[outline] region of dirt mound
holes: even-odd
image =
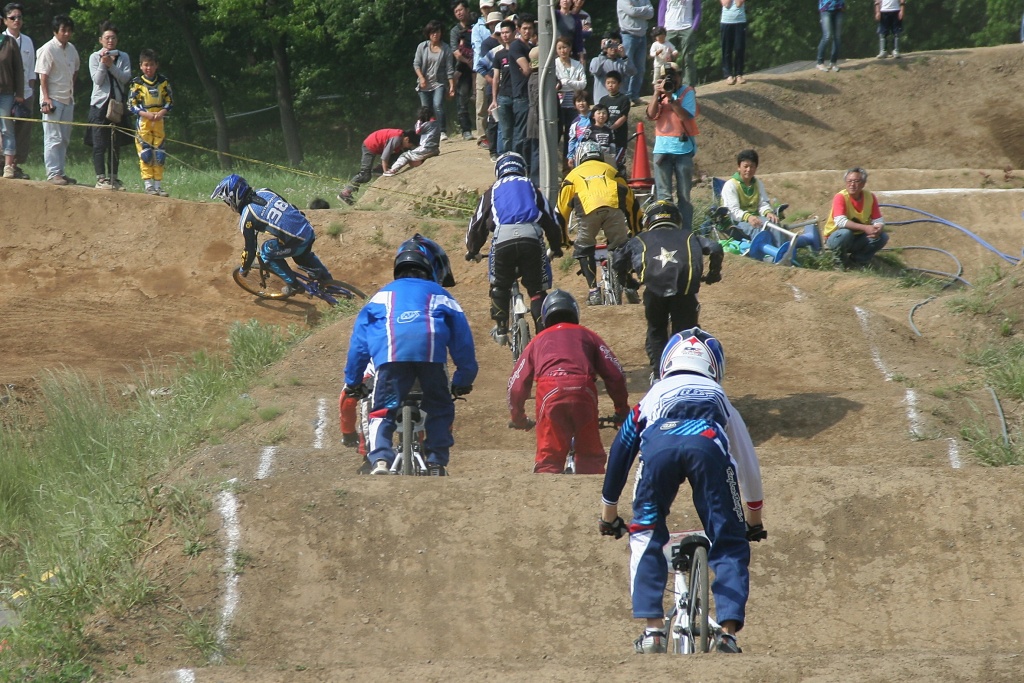
[[[1024,473],[975,467],[958,438],[958,425],[971,410],[961,393],[939,390],[972,382],[946,292],[930,303],[910,315],[927,294],[869,274],[800,271],[728,256],[723,282],[702,290],[702,322],[723,340],[728,358],[726,386],[749,425],[764,466],[769,540],[755,547],[744,657],[644,658],[631,655],[626,546],[596,534],[601,477],[532,476],[533,435],[507,431],[504,391],[512,359],[488,339],[485,267],[460,260],[465,220],[449,221],[402,208],[488,186],[492,167],[474,144],[457,141],[422,168],[374,183],[355,210],[308,212],[319,231],[317,250],[336,276],[371,292],[389,280],[393,247],[418,230],[450,249],[459,283],[453,291],[471,319],[482,367],[475,390],[458,409],[450,479],[429,481],[357,477],[355,452],[341,447],[335,413],[351,320],[342,320],[304,341],[251,395],[256,405],[285,408],[273,422],[237,429],[229,443],[201,448],[175,476],[209,482],[211,490],[235,477],[240,551],[247,560],[234,594],[224,591],[222,542],[190,564],[173,541],[156,547],[145,560],[192,615],[233,615],[226,627],[226,665],[208,669],[174,637],[182,613],[142,611],[94,630],[109,675],[119,666],[136,680],[256,681],[419,680],[652,680],[748,678],[754,680],[1019,680],[1024,621],[1020,583]],[[768,190],[804,212],[824,214],[846,165],[864,165],[884,201],[933,213],[974,232],[977,238],[945,225],[913,224],[892,229],[892,246],[939,245],[959,258],[968,281],[996,265],[1011,267],[979,239],[1010,255],[1020,254],[1020,129],[1009,109],[1024,59],[1019,46],[846,64],[839,74],[752,75],[744,88],[714,85],[701,89],[702,127],[698,164],[708,174],[729,175],[738,149],[758,146]],[[233,217],[223,206],[25,183],[4,183],[9,228],[0,233],[3,381],[27,384],[43,369],[63,364],[117,379],[127,366],[224,343],[226,326],[235,319],[304,324],[318,315],[304,303],[256,304],[230,281],[241,248]],[[648,374],[641,307],[585,307],[582,320],[609,341],[629,373],[631,398],[641,397]],[[697,526],[684,489],[672,517],[674,527]],[[582,296],[584,287],[572,268],[556,269],[556,284]],[[924,267],[950,269],[949,257],[906,254]],[[915,217],[907,209],[888,208],[889,220]]]

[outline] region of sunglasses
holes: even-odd
[[[6,19],[14,21],[19,21],[23,19],[22,15],[10,15],[12,16],[7,16]]]

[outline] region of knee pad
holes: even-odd
[[[152,147],[145,145],[141,151],[140,149],[139,156],[140,160],[147,165],[152,163],[154,158],[154,151]]]
[[[497,287],[492,285],[489,291],[490,298],[495,301],[507,302],[510,298],[510,291],[506,288]]]
[[[158,148],[155,152],[155,161],[156,165],[163,166],[165,163],[166,157],[166,153],[164,149]]]

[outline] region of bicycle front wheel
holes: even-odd
[[[411,406],[406,405],[402,407],[401,415],[402,421],[401,427],[402,449],[402,474],[408,476],[414,474],[414,431],[413,410]]]
[[[614,271],[608,266],[605,271],[606,275],[606,304],[611,305],[622,305],[622,287],[618,282],[618,278]]]
[[[262,299],[281,300],[288,298],[282,291],[285,285],[285,281],[268,268],[254,267],[249,270],[247,274],[243,275],[240,268],[236,268],[232,273],[233,280],[244,290]]]
[[[690,590],[689,619],[694,638],[694,644],[696,652],[705,653],[709,651],[710,644],[709,603],[709,571],[707,549],[703,547],[696,547],[694,551],[691,565],[689,586]]]
[[[364,300],[367,298],[365,293],[358,288],[348,283],[337,280],[329,280],[321,283],[322,291],[336,299],[341,300]]]

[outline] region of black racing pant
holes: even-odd
[[[545,251],[542,243],[534,239],[516,239],[500,243],[493,247],[490,259],[491,305],[491,317],[500,326],[504,326],[509,318],[510,289],[516,280],[520,279],[522,285],[530,299],[531,314],[535,323],[535,329],[539,332],[543,327],[541,320],[541,309],[546,290],[550,285],[550,273],[546,264]]]
[[[652,368],[657,370],[660,364],[661,357],[670,335],[698,325],[699,303],[696,294],[687,294],[679,293],[669,297],[662,297],[654,294],[645,287],[643,298],[647,323],[647,332],[645,348]],[[671,328],[668,324],[671,318]]]

